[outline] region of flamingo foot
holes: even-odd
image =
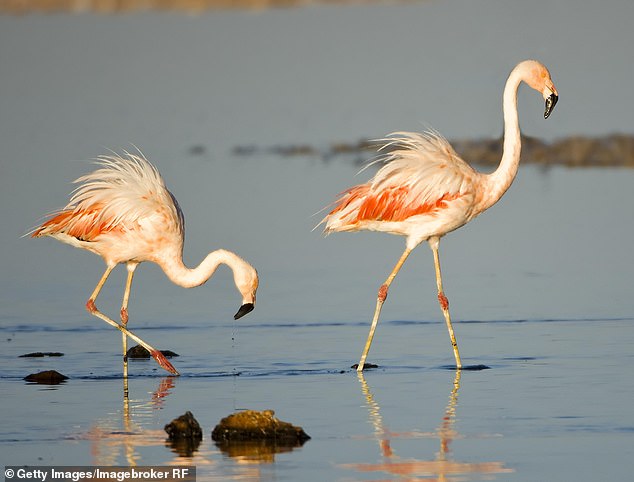
[[[151,355],[162,368],[175,375],[180,375],[178,371],[175,368],[159,350],[154,350],[150,352]]]

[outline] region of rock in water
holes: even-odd
[[[135,345],[128,350],[126,354],[128,358],[133,359],[149,359],[150,355],[149,351],[141,345]],[[174,352],[170,350],[159,350],[166,358],[177,357],[180,356]]]
[[[66,376],[54,370],[48,370],[28,375],[24,379],[25,381],[32,382],[40,384],[47,384],[51,385],[58,384],[68,379]]]
[[[367,361],[364,365],[364,370],[369,369],[375,369],[379,367],[378,365],[371,363],[367,363]],[[356,370],[358,367],[358,363],[355,363],[355,364],[351,366],[351,368]]]
[[[177,439],[187,439],[202,440],[202,430],[199,424],[190,411],[187,411],[185,414],[171,421],[169,424],[165,425],[164,429],[167,433],[170,440]]]
[[[63,353],[59,352],[31,352],[33,353],[29,353],[18,356],[20,357],[30,358],[43,357],[60,357],[64,355]]]
[[[212,432],[212,439],[217,442],[230,442],[264,440],[270,441],[276,444],[294,446],[300,445],[310,438],[301,427],[297,427],[287,422],[281,421],[274,416],[274,410],[259,411],[246,410],[228,416],[222,419]]]
[[[196,420],[191,412],[187,411],[185,414],[173,420],[163,428],[168,433],[168,440],[169,444],[175,452],[181,456],[191,457],[198,448],[202,439],[202,430],[199,424]]]
[[[129,348],[126,354],[129,359],[136,359],[145,358],[149,359],[150,355],[149,351],[140,345],[136,345],[130,348]]]

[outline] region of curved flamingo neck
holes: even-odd
[[[244,262],[235,254],[226,250],[221,249],[209,253],[197,267],[193,268],[188,268],[183,262],[181,255],[175,256],[170,256],[160,260],[158,263],[170,280],[177,285],[186,288],[190,288],[202,285],[213,276],[220,264],[226,264],[235,274]]]
[[[487,176],[489,185],[487,190],[484,209],[489,207],[499,200],[508,189],[516,176],[520,160],[521,144],[521,138],[517,107],[517,92],[520,84],[524,77],[523,68],[519,67],[512,71],[506,83],[503,95],[504,134],[503,153],[499,166],[495,171]]]

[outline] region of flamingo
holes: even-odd
[[[160,366],[175,375],[180,374],[160,351],[154,348],[127,329],[129,297],[134,273],[140,262],[149,261],[158,264],[172,282],[187,289],[204,284],[213,275],[220,264],[226,264],[233,272],[234,282],[242,298],[242,304],[233,319],[238,319],[254,309],[259,279],[255,269],[235,253],[222,249],[210,252],[196,268],[190,269],[183,263],[184,221],[183,214],[175,198],[167,188],[157,169],[140,153],[136,155],[125,152],[124,156],[113,154],[96,158],[98,169],[75,180],[79,186],[73,193],[68,204],[31,232],[32,237],[49,236],[72,246],[90,251],[102,257],[106,264],[106,270],[86,303],[87,311],[121,331],[124,361],[124,377],[127,377],[127,336],[147,349]],[[111,272],[120,263],[127,265],[127,277],[120,314],[121,325],[97,309],[96,300]]]
[[[365,230],[385,232],[405,236],[406,247],[396,265],[378,291],[376,306],[369,333],[357,370],[362,373],[374,335],[382,306],[386,299],[390,285],[413,249],[426,240],[433,252],[438,300],[444,316],[458,370],[462,365],[449,311],[449,303],[443,289],[439,255],[439,243],[442,236],[462,226],[496,203],[508,189],[516,176],[520,159],[521,142],[517,108],[517,91],[522,81],[542,95],[545,101],[544,119],[549,117],[558,99],[558,94],[547,68],[537,60],[526,60],[516,65],[507,79],[503,94],[504,137],[503,154],[498,168],[490,174],[479,173],[458,156],[447,140],[434,130],[423,133],[395,132],[382,139],[386,153],[374,161],[384,163],[371,180],[348,189],[333,203],[334,207],[319,224],[325,223],[324,233]]]

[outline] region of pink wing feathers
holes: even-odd
[[[447,140],[435,132],[419,133],[397,132],[384,139],[385,143],[381,149],[390,151],[375,162],[384,162],[383,166],[368,183],[355,186],[345,191],[335,203],[335,206],[322,222],[326,222],[325,232],[362,229],[365,221],[399,222],[414,216],[423,214],[434,215],[447,207],[449,202],[469,194],[472,181],[477,174],[471,167],[458,156]]]
[[[64,234],[83,241],[92,241],[101,234],[132,229],[139,220],[160,210],[164,212],[167,207],[168,214],[182,233],[183,227],[183,218],[182,213],[175,199],[167,189],[158,171],[143,157],[127,153],[127,157],[109,156],[102,156],[97,159],[100,168],[91,173],[77,179],[75,183],[81,184],[74,192],[68,204],[50,219],[33,231],[32,237],[60,234]]]

